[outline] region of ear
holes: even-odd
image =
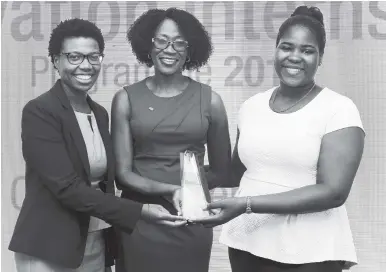
[[[319,64],[317,65],[321,66],[323,61],[323,55],[320,55],[319,62]]]
[[[54,67],[57,71],[58,69],[59,63],[60,59],[59,61],[59,57],[60,56],[56,55],[52,58],[54,58],[54,62],[53,65],[54,63]]]

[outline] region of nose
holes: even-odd
[[[168,46],[164,49],[164,53],[165,52],[172,54],[176,53],[176,51],[173,47],[172,43],[170,42],[169,41]]]
[[[295,62],[296,63],[301,61],[301,52],[299,50],[295,49],[290,53],[290,54],[288,58],[291,62]]]
[[[86,70],[88,69],[92,69],[93,66],[91,65],[87,57],[85,57],[83,61],[79,66],[79,68]]]

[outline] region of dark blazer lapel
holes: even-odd
[[[78,123],[74,112],[68,98],[63,89],[59,79],[53,87],[52,91],[56,94],[60,101],[64,109],[62,112],[62,117],[66,127],[68,128],[72,137],[86,172],[87,176],[90,177],[90,168],[87,151],[85,143]]]

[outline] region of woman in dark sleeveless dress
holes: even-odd
[[[188,149],[198,154],[200,166],[203,167],[206,143],[210,167],[205,176],[210,189],[219,186],[225,185],[230,158],[230,143],[227,116],[221,97],[209,87],[183,75],[181,71],[197,69],[206,64],[212,51],[210,38],[199,21],[189,13],[176,9],[160,10],[156,9],[146,12],[136,20],[128,33],[128,39],[139,62],[144,63],[150,67],[154,65],[155,75],[118,91],[113,99],[112,110],[112,134],[117,163],[117,185],[122,191],[122,197],[148,203],[159,204],[173,215],[180,211],[181,189],[180,170],[180,153]],[[182,271],[207,272],[209,268],[209,262],[213,238],[213,231],[200,225],[187,225],[182,223],[178,226],[150,225],[141,219],[131,235],[122,234],[123,254],[125,271],[136,272],[178,272]]]

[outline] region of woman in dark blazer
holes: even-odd
[[[115,247],[113,225],[126,232],[131,232],[139,218],[158,224],[177,226],[185,224],[180,217],[165,213],[160,206],[144,205],[125,199],[118,198],[114,194],[115,162],[110,140],[108,113],[102,106],[91,100],[87,93],[95,83],[100,71],[104,48],[104,40],[100,30],[91,22],[79,19],[71,19],[60,23],[52,32],[49,44],[49,55],[61,78],[49,91],[30,101],[25,105],[22,115],[22,150],[26,165],[26,194],[9,247],[15,254],[16,267],[19,272],[27,271],[32,272],[93,271],[104,272],[105,268],[114,264]]]

